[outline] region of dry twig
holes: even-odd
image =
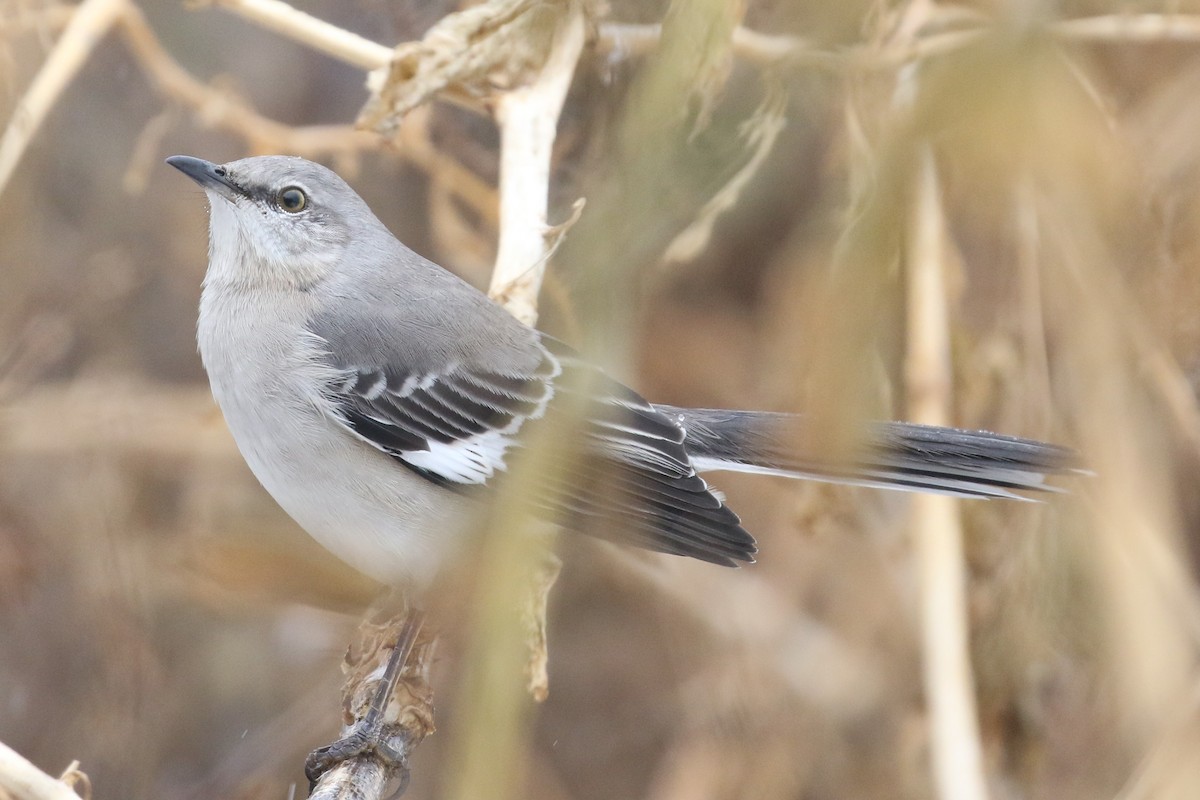
[[[468,103],[496,96],[497,91],[524,85],[541,75],[553,41],[560,41],[558,21],[574,3],[561,0],[549,4],[538,0],[491,0],[444,17],[421,40],[398,45],[384,68],[372,73],[368,82],[372,95],[359,117],[358,125],[390,138],[395,135],[405,114],[436,97]]]
[[[121,14],[119,28],[128,47],[154,85],[164,97],[190,109],[207,125],[224,129],[241,136],[252,151],[263,152],[282,151],[314,156],[355,153],[377,148],[379,143],[376,138],[344,126],[327,126],[295,127],[284,125],[261,115],[243,100],[199,81],[178,64],[158,40],[139,9],[131,5]]]
[[[84,790],[83,798],[89,798],[91,793],[86,775],[78,770],[78,765],[73,763],[64,774],[63,779],[56,779],[46,774],[6,745],[0,743],[0,795],[11,796],[12,800],[78,800],[81,796],[71,787],[78,784]]]
[[[209,0],[212,4],[237,14],[259,25],[352,65],[368,71],[380,68],[388,63],[392,55],[391,49],[303,12],[280,0]]]
[[[6,186],[28,145],[67,86],[90,56],[95,47],[106,35],[127,8],[127,0],[84,0],[75,11],[59,39],[29,88],[17,105],[0,141],[0,195]]]

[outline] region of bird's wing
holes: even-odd
[[[458,485],[484,484],[507,468],[510,448],[520,444],[526,423],[543,417],[554,392],[552,381],[559,368],[550,359],[528,374],[509,374],[452,363],[437,372],[413,373],[388,364],[343,365],[340,384],[329,387],[343,423],[360,438],[438,481]]]
[[[328,349],[337,376],[326,389],[341,424],[356,436],[429,479],[454,489],[502,485],[513,454],[529,442],[537,425],[557,419],[565,425],[579,451],[549,454],[549,465],[522,487],[542,510],[571,527],[606,538],[728,565],[753,560],[756,545],[737,518],[698,476],[683,445],[685,434],[680,425],[619,383],[577,357],[568,347],[548,337],[539,337],[533,367],[500,369],[452,360],[438,368],[413,372],[396,363],[358,363],[338,355],[335,342]],[[566,419],[567,398],[584,387],[588,393],[582,404],[582,419]]]

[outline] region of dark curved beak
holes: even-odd
[[[204,189],[213,191],[231,201],[237,198],[246,196],[246,192],[231,180],[225,167],[202,159],[183,155],[177,155],[166,158],[166,163],[176,168],[192,179]]]

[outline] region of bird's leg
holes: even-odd
[[[386,638],[380,636],[380,626],[368,620],[360,630],[360,639],[365,640],[367,652],[356,656],[352,650],[346,658],[352,674],[347,682],[345,703],[348,718],[353,721],[342,738],[309,754],[305,764],[305,773],[310,782],[310,792],[314,790],[323,777],[335,767],[353,759],[372,758],[401,780],[401,792],[408,778],[408,752],[434,728],[428,711],[429,697],[424,677],[430,641],[417,645],[424,621],[424,613],[409,607],[397,621],[382,627]],[[395,642],[378,676],[380,666],[373,666],[374,657],[390,640]],[[402,681],[406,686],[408,698],[393,697]],[[415,650],[419,652],[414,664],[408,665]],[[398,706],[396,712],[389,714],[389,706]],[[399,630],[392,636],[385,635],[395,631],[398,622]]]

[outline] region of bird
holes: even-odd
[[[835,461],[797,452],[789,446],[809,422],[800,415],[758,411],[686,408],[652,403],[595,366],[566,344],[517,320],[471,284],[400,243],[345,180],[324,166],[291,155],[250,157],[221,165],[182,154],[166,161],[202,187],[209,201],[209,262],[203,283],[197,328],[199,351],[216,401],[247,464],[264,488],[303,529],[349,565],[387,585],[427,586],[465,544],[476,510],[499,492],[515,490],[505,477],[542,425],[566,425],[579,457],[562,458],[521,484],[537,514],[553,524],[652,550],[730,567],[755,561],[756,541],[704,474],[725,470],[980,498],[1019,498],[1048,489],[1047,476],[1072,470],[1077,457],[1067,447],[994,433],[889,421],[866,425],[853,460]]]

